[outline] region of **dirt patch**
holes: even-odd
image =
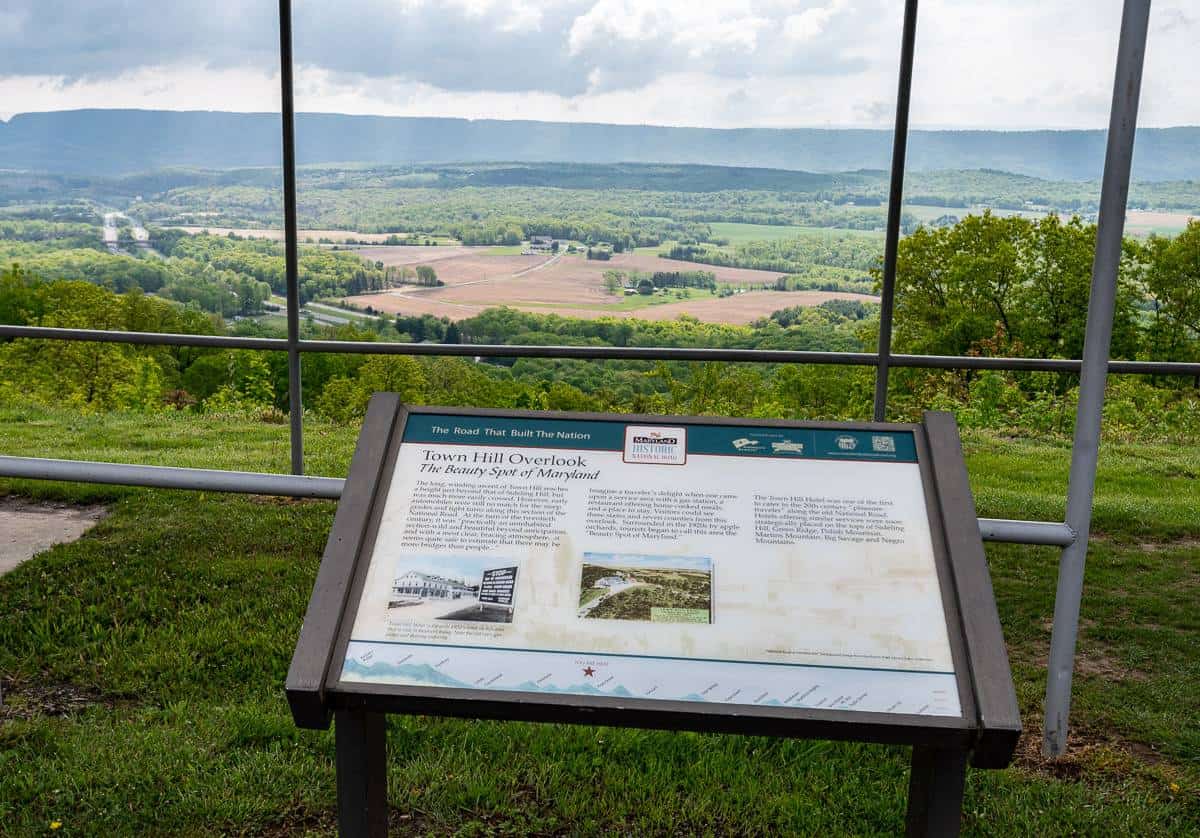
[[[103,505],[82,506],[57,503],[35,502],[13,497],[0,498],[0,575],[10,571],[25,561],[57,544],[74,542],[104,517],[108,513]]]
[[[1188,550],[1200,550],[1200,539],[1188,538],[1183,538],[1166,541],[1156,542],[1142,542],[1137,545],[1142,552],[1149,553],[1156,553],[1165,551]]]
[[[1122,776],[1141,771],[1173,773],[1173,769],[1153,747],[1140,742],[1135,742],[1077,725],[1071,726],[1067,753],[1057,758],[1046,757],[1042,752],[1042,720],[1040,716],[1030,716],[1023,719],[1023,730],[1014,758],[1013,764],[1027,771],[1059,780],[1085,782],[1092,776],[1115,775]]]
[[[288,812],[280,819],[267,825],[255,834],[269,838],[294,838],[294,836],[335,836],[337,832],[337,816],[335,811],[312,812],[298,802],[293,810]]]
[[[94,706],[114,707],[132,704],[132,700],[104,695],[94,688],[79,686],[67,683],[13,681],[9,679],[0,679],[0,721],[27,719],[43,716],[55,717],[72,715]]]
[[[288,507],[300,505],[308,505],[328,502],[325,498],[310,498],[283,496],[263,495],[250,495],[248,498],[251,503],[272,506],[281,506]]]
[[[1088,638],[1087,632],[1097,624],[1094,620],[1083,617],[1080,621],[1080,636],[1077,644],[1074,669],[1075,673],[1083,676],[1100,678],[1107,681],[1122,681],[1126,680],[1145,681],[1150,677],[1149,673],[1139,669],[1125,666],[1105,648]],[[1043,671],[1048,670],[1048,653],[1049,637],[1054,623],[1048,618],[1042,621],[1042,627],[1047,634],[1036,647],[1037,654],[1019,655],[1023,659],[1029,661],[1032,665]],[[1018,654],[1014,649],[1013,656],[1018,658]]]
[[[1075,671],[1081,675],[1100,678],[1111,681],[1121,681],[1125,680],[1144,681],[1149,678],[1149,674],[1142,670],[1122,666],[1118,661],[1111,657],[1103,650],[1091,649],[1078,655],[1075,666]]]

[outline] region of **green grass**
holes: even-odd
[[[583,588],[581,592],[578,605],[581,608],[590,602],[598,598],[606,593],[606,589],[596,588]]]
[[[520,308],[564,309],[563,308],[616,312],[632,311],[654,306],[691,300],[710,299],[717,296],[716,292],[700,289],[685,288],[681,289],[672,289],[666,294],[641,295],[637,294],[622,297],[617,303],[570,303],[572,304],[525,302],[513,303]],[[680,291],[682,296],[675,296],[676,290]]]
[[[217,494],[0,480],[0,491],[70,501],[106,501],[112,513],[80,541],[52,549],[0,579],[0,676],[6,684],[7,710],[0,710],[0,835],[42,835],[58,820],[63,835],[332,834],[335,825],[332,735],[294,728],[281,689],[335,505]],[[394,717],[389,718],[389,788],[394,834],[895,834],[901,830],[908,769],[906,748],[617,729]],[[1200,460],[1194,449],[1156,445],[1110,445],[1104,449],[1084,604],[1071,757],[1053,766],[1028,757],[1006,771],[969,773],[964,823],[967,834],[1049,835],[1090,834],[1194,835],[1200,833],[1200,614],[1200,517],[1196,513]],[[36,408],[0,408],[0,453],[282,471],[287,463],[286,426],[225,417],[86,415]],[[987,549],[1021,704],[1031,726],[1038,724],[1058,552],[1049,549],[996,544]],[[972,434],[966,444],[980,515],[1059,518],[1069,456],[1067,444]],[[353,447],[354,430],[307,421],[306,452],[311,473],[343,475]]]
[[[772,241],[802,238],[813,234],[844,235],[855,235],[883,240],[883,232],[858,230],[848,228],[834,227],[769,225],[729,222],[710,222],[714,237],[728,239],[730,246],[755,241]]]

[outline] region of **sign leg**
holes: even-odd
[[[386,838],[388,817],[386,755],[386,730],[384,714],[355,710],[335,711],[334,721],[335,731],[339,834],[346,837]]]
[[[913,746],[906,825],[906,834],[912,838],[916,836],[959,836],[962,804],[966,770],[967,754],[964,749],[945,749],[921,745]]]

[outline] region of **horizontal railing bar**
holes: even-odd
[[[983,541],[1029,544],[1065,547],[1075,541],[1076,533],[1064,523],[1018,520],[980,518],[978,523]]]
[[[287,351],[287,339],[208,335],[190,335],[169,333],[120,331],[71,328],[0,325],[0,337],[134,344],[139,345],[164,345],[206,348],[225,348],[282,351]]]
[[[868,353],[679,347],[641,347],[549,345],[453,344],[329,341],[301,340],[302,351],[310,352],[417,355],[424,356],[444,356],[448,355],[474,357],[670,361],[836,364],[874,366],[877,362],[876,355]]]
[[[568,359],[780,363],[832,365],[877,366],[878,355],[869,353],[714,348],[529,345],[400,343],[370,341],[301,340],[298,345],[301,352],[348,354]],[[143,345],[164,345],[280,351],[287,351],[288,343],[284,339],[121,331],[0,325],[0,337],[121,343]],[[1080,372],[1081,360],[1060,359],[892,354],[891,365],[895,367],[935,369],[981,369],[1019,371]],[[1110,361],[1109,373],[1126,374],[1200,376],[1200,362]]]
[[[340,499],[344,480],[336,478],[192,468],[134,465],[103,462],[5,456],[0,456],[0,477],[141,486],[159,488],[272,495],[292,497]]]
[[[242,493],[293,497],[339,499],[345,482],[338,478],[191,468],[136,465],[92,461],[0,456],[0,477],[125,485],[171,489]],[[1031,521],[988,519],[981,518],[978,523],[984,540],[1018,543],[1063,546],[1072,542],[1075,536],[1065,524]]]

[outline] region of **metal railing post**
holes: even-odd
[[[1102,185],[1089,305],[1068,490],[1066,523],[1078,536],[1063,552],[1060,562],[1047,679],[1043,749],[1047,756],[1058,757],[1066,749],[1073,669],[1097,465],[1102,416],[1124,226],[1151,0],[1124,0]]]
[[[291,469],[293,474],[303,474],[303,421],[299,321],[298,245],[296,198],[296,172],[291,0],[279,0],[280,32],[282,151],[287,322],[288,383]]]
[[[903,28],[894,132],[881,299],[878,357],[875,385],[873,417],[874,421],[885,422],[891,348],[897,254],[900,228],[914,56],[915,32],[918,4],[917,0],[906,0]]]

